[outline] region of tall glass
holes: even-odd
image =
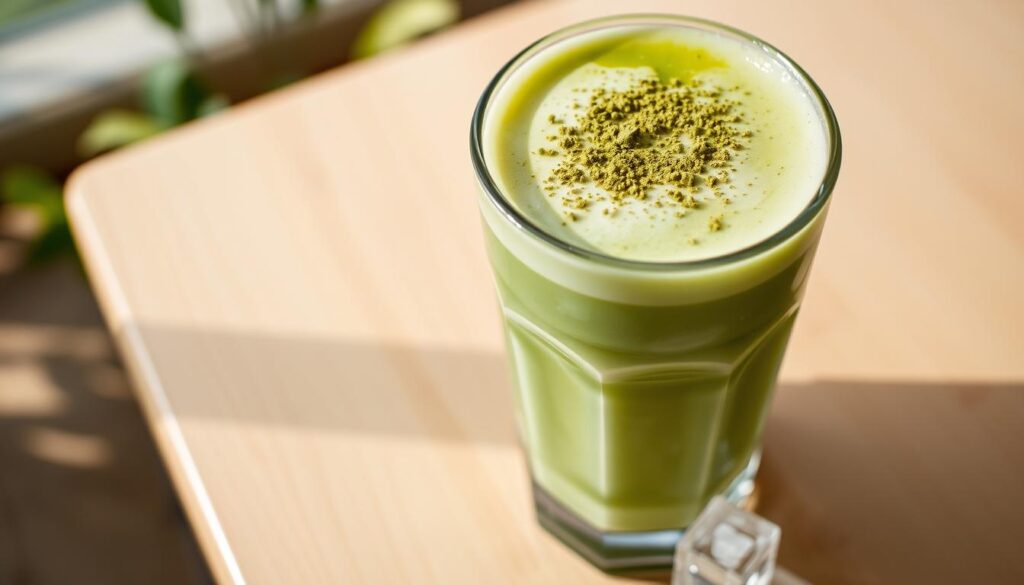
[[[499,296],[517,401],[519,427],[530,468],[539,522],[599,567],[612,570],[669,565],[676,540],[712,497],[721,493],[735,502],[749,494],[759,461],[759,442],[779,368],[798,309],[840,164],[840,135],[831,107],[809,76],[779,50],[743,32],[711,22],[675,16],[639,15],[600,19],[561,30],[532,44],[501,69],[484,91],[471,122],[471,152],[478,179],[486,242]],[[627,260],[580,248],[543,230],[517,209],[493,178],[484,143],[493,125],[488,115],[495,98],[513,73],[540,52],[565,40],[603,28],[627,25],[694,27],[756,45],[785,67],[816,104],[829,148],[825,177],[808,206],[790,223],[770,237],[736,253],[702,260],[670,263]]]

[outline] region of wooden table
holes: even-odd
[[[556,26],[623,9],[621,3],[532,2],[497,12],[399,52],[332,72],[86,166],[73,177],[68,198],[74,225],[91,277],[176,485],[217,578],[224,583],[592,583],[620,581],[597,572],[535,525],[524,466],[516,441],[491,282],[482,247],[466,139],[471,108],[490,75],[519,48]],[[676,11],[722,20],[766,37],[801,62],[831,97],[845,133],[844,169],[767,433],[760,511],[783,525],[782,565],[818,583],[1023,583],[1024,506],[1019,501],[1024,482],[1024,172],[1021,155],[1024,3],[822,2],[797,0],[769,3],[749,1],[630,3],[629,9]]]

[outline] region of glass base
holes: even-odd
[[[674,529],[640,532],[605,532],[591,525],[558,502],[534,481],[533,496],[538,522],[548,531],[587,560],[602,570],[610,572],[627,572],[671,568],[676,545],[686,529]],[[753,492],[755,478],[760,462],[760,453],[756,452],[745,467],[721,495],[731,503],[741,506]]]

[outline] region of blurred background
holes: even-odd
[[[62,201],[63,181],[76,166],[102,153],[139,141],[349,61],[370,58],[509,2],[505,0],[0,0],[0,585],[160,583],[207,583],[212,582],[173,492],[82,271],[67,224]]]

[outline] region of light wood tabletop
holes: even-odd
[[[491,75],[521,47],[555,28],[598,15],[641,10],[686,13],[723,21],[767,38],[804,66],[832,100],[845,136],[843,170],[767,431],[758,510],[783,526],[781,565],[815,583],[1024,583],[1024,384],[1024,165],[1019,97],[1024,91],[1024,4],[1010,1],[954,2],[680,1],[589,1],[516,4],[381,58],[349,65],[84,166],[71,179],[68,202],[80,250],[167,465],[217,579],[224,583],[589,583],[629,581],[595,570],[536,526],[526,472],[517,442],[491,277],[484,254],[468,148],[470,110]]]

